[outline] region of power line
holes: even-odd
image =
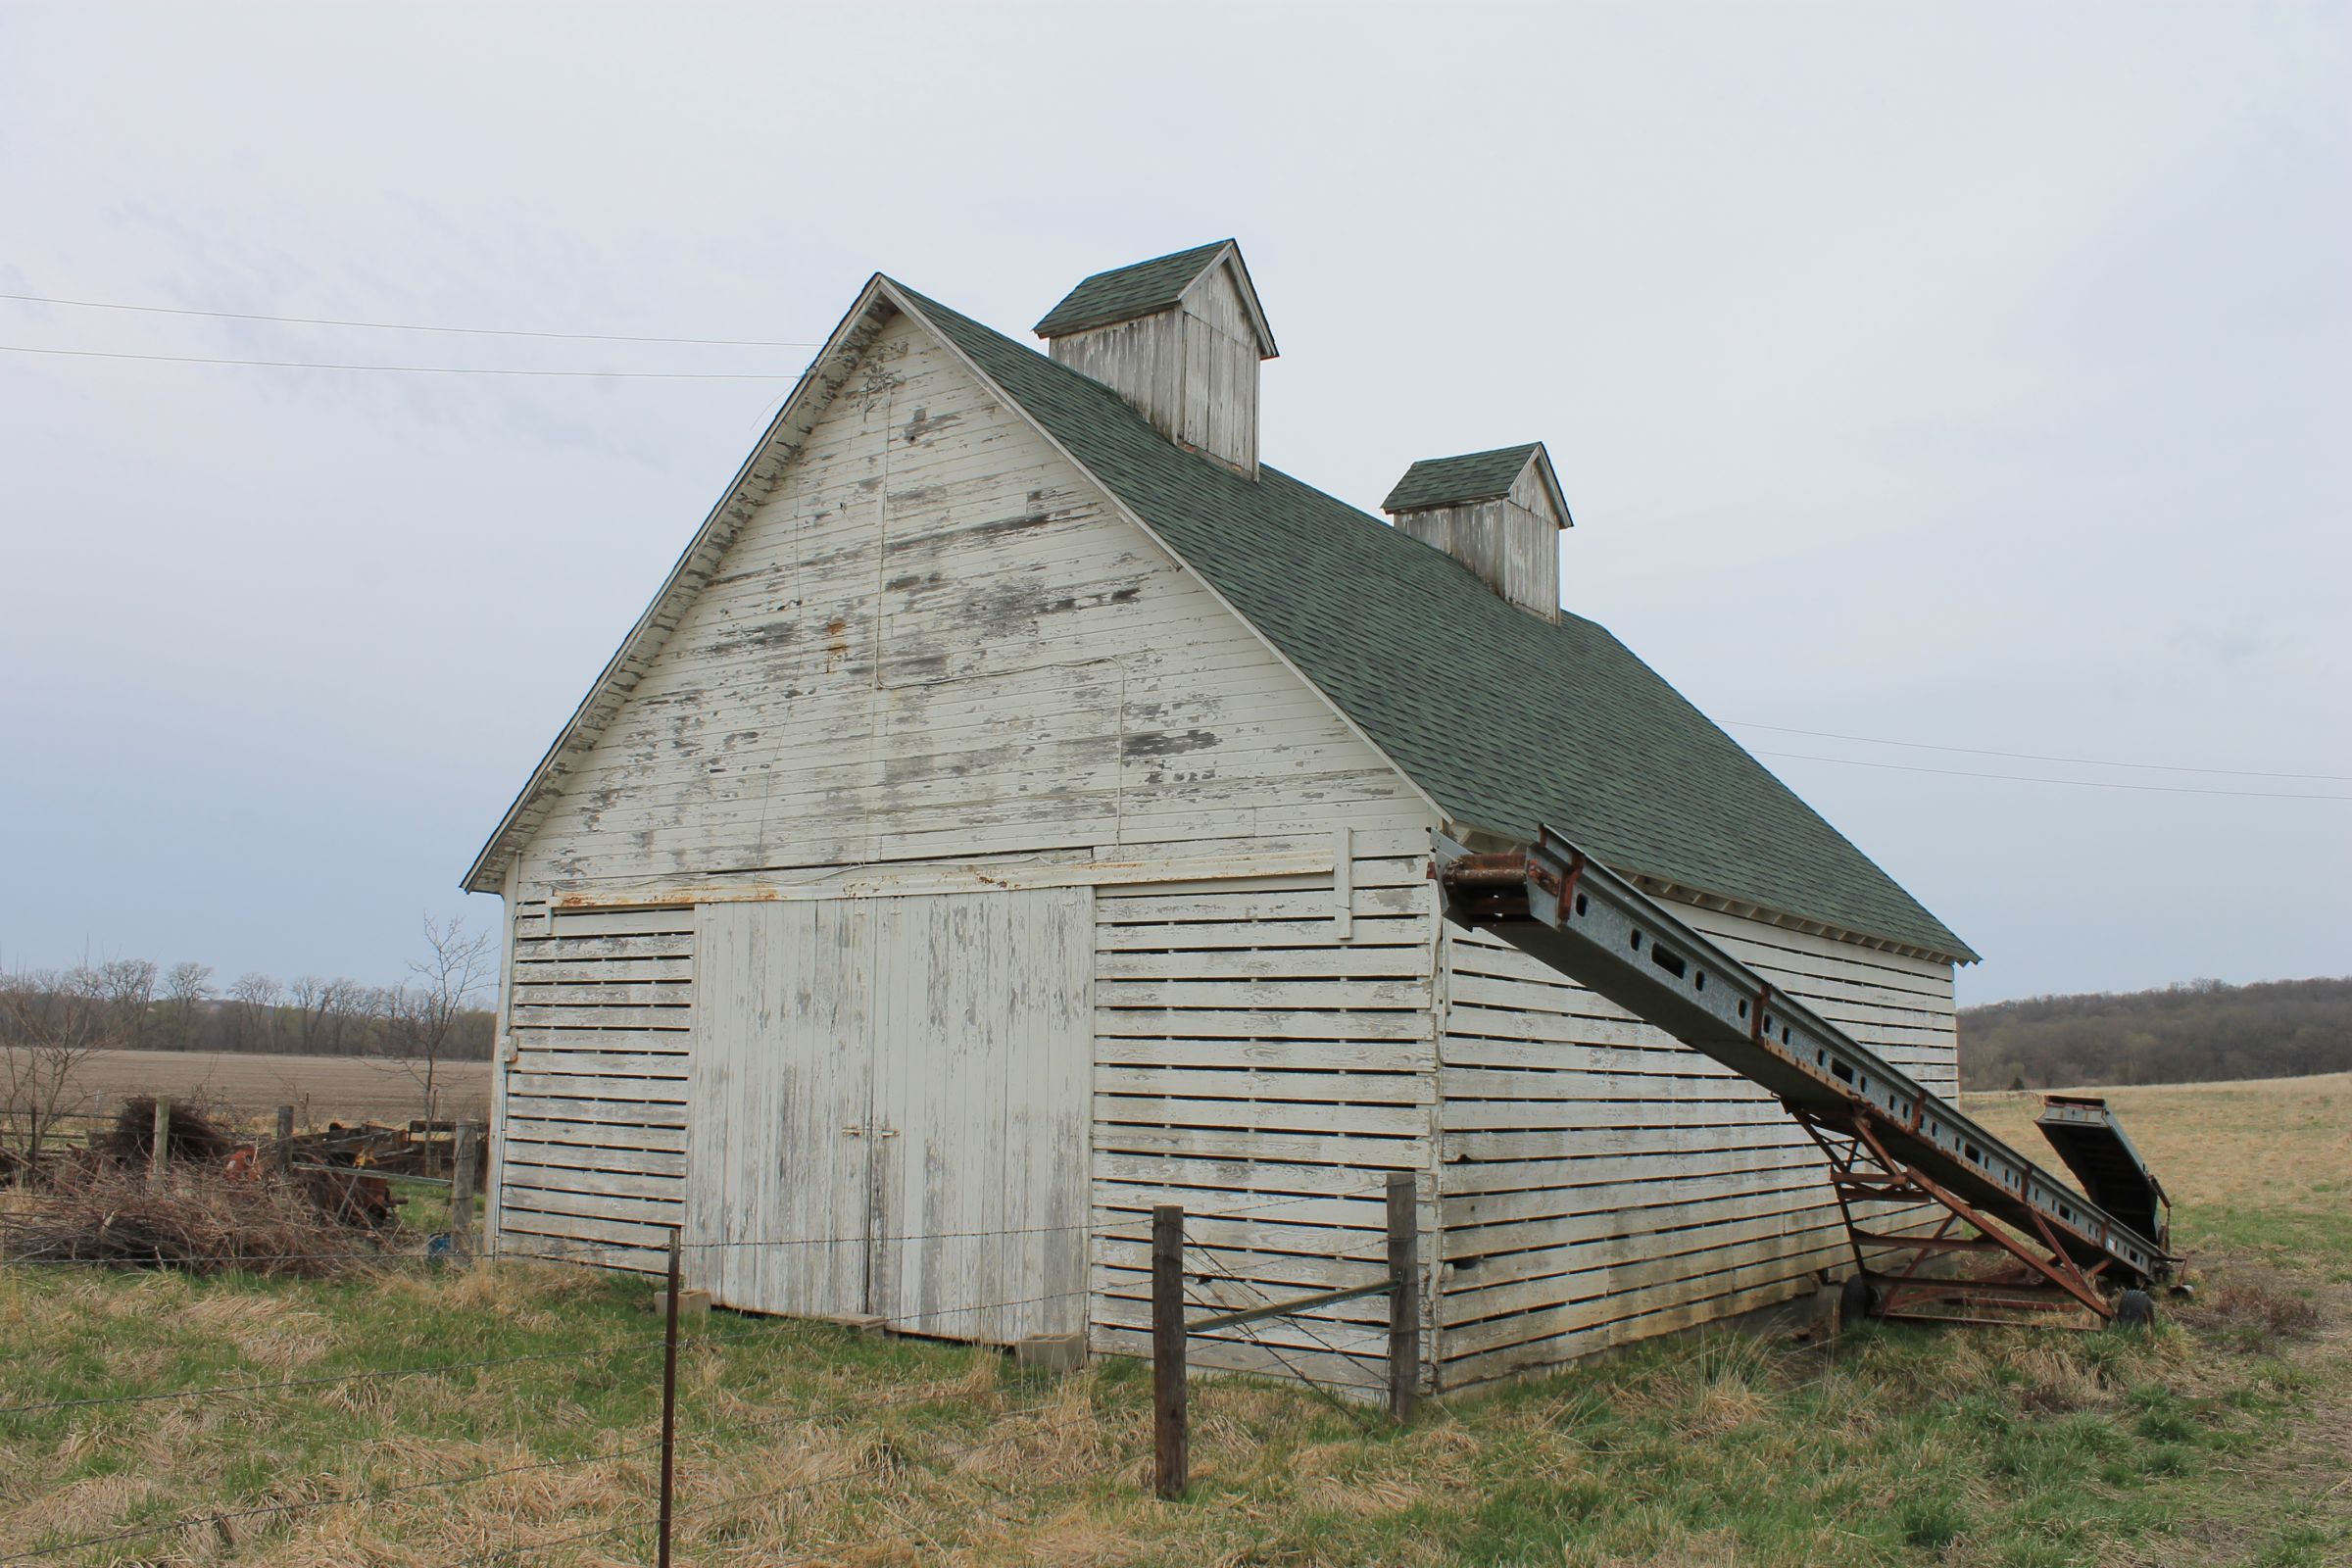
[[[744,347],[820,347],[820,343],[786,340],[745,340],[651,335],[633,335],[508,329],[314,318],[78,300],[20,293],[0,293],[0,299],[76,308],[277,323],[554,340]]]
[[[788,381],[804,378],[807,372],[689,372],[579,369],[549,369],[282,361],[99,351],[0,344],[0,352],[60,357],[82,357],[114,360],[258,368],[276,368],[414,373],[572,378],[621,378],[677,380]]]
[[[2352,776],[2134,762],[2046,755],[1904,741],[1748,722],[1727,720],[1732,726],[1902,748],[2073,764],[2249,777],[2340,782],[2352,782]]]
[[[2281,792],[2247,791],[2107,781],[2066,779],[1950,769],[1763,750],[1757,750],[1753,755],[1928,774],[2139,792],[2176,793],[2248,798],[2352,802],[2352,796]]]

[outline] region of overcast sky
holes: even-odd
[[[1567,605],[1610,626],[1984,954],[1962,997],[2352,972],[2352,31],[2345,7],[1917,6],[1799,8],[820,8],[734,12],[0,8],[0,292],[184,309],[551,332],[763,340],[778,347],[596,342],[277,324],[0,301],[0,345],[209,359],[792,375],[876,269],[1017,333],[1084,273],[1229,234],[1240,238],[1283,350],[1263,379],[1267,461],[1368,508],[1414,458],[1544,438],[1578,521],[1563,547]],[[252,368],[0,352],[0,964],[134,955],[242,969],[397,977],[423,910],[493,914],[456,881],[761,428],[783,380],[595,379]]]

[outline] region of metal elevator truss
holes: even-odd
[[[1479,854],[1441,838],[1434,869],[1446,917],[1461,926],[1491,932],[1773,1093],[1822,1150],[1869,1302],[1879,1315],[1950,1321],[2034,1321],[2040,1313],[2102,1322],[2118,1315],[2120,1293],[2139,1291],[2171,1276],[2157,1185],[2103,1104],[2079,1101],[2044,1126],[2068,1162],[2135,1224],[2051,1176],[1944,1101],[1786,994],[1548,828],[1527,849]]]

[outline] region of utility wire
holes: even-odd
[[[2314,781],[2352,782],[2352,776],[2122,761],[1913,742],[1727,719],[1733,727],[1902,748],[2061,763],[2148,770]]]
[[[2251,791],[2132,783],[2118,781],[2068,779],[1974,771],[1790,753],[1758,749],[1753,755],[1910,772],[2052,785],[2159,793],[2179,793],[2248,798],[2333,801],[2352,801],[2352,796],[2307,793]]]
[[[742,347],[819,347],[818,343],[788,340],[745,340],[651,335],[631,335],[489,328],[314,318],[78,300],[20,293],[0,293],[0,299],[74,308],[293,324],[555,340]]]
[[[0,344],[0,352],[58,357],[81,357],[111,360],[260,368],[281,368],[436,374],[470,374],[524,377],[662,379],[666,380],[789,381],[801,378],[803,372],[691,372],[518,368],[287,361],[131,353]]]

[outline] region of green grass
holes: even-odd
[[[2352,1283],[2352,1203],[2328,1210],[2238,1207],[2193,1210],[2176,1222],[2177,1244],[2192,1251],[2224,1250],[2234,1255],[2252,1255],[2268,1263],[2309,1272],[2329,1283]]]
[[[1174,1504],[1145,1494],[1149,1375],[1125,1360],[1059,1382],[1017,1371],[997,1353],[717,1313],[682,1357],[681,1561],[700,1564],[834,1563],[1365,1564],[1711,1568],[2035,1568],[2113,1563],[2226,1563],[2309,1568],[2352,1560],[2352,1490],[2340,1486],[2352,1438],[2352,1236],[2297,1191],[2268,1208],[2244,1190],[2179,1217],[2205,1250],[2204,1294],[2144,1332],[1964,1331],[1864,1326],[1832,1345],[1718,1332],[1661,1342],[1435,1408],[1402,1432],[1294,1388],[1231,1379],[1195,1384],[1193,1492]],[[0,1415],[0,1555],[211,1510],[364,1495],[374,1489],[544,1461],[567,1462],[458,1487],[281,1515],[204,1526],[69,1554],[79,1563],[444,1561],[615,1524],[613,1534],[530,1553],[533,1563],[645,1562],[654,1468],[649,1443],[658,1417],[660,1361],[648,1285],[561,1270],[407,1267],[383,1277],[297,1283],[126,1275],[65,1268],[0,1268],[0,1404],[392,1370],[439,1362],[561,1352],[563,1358],[257,1394]],[[410,1215],[437,1228],[433,1188]]]
[[[1865,1328],[1827,1350],[1727,1336],[1665,1343],[1464,1403],[1401,1433],[1373,1430],[1300,1391],[1238,1382],[1203,1384],[1195,1396],[1196,1489],[1181,1505],[1138,1494],[1149,1388],[1133,1364],[1112,1362],[1063,1384],[1017,1376],[992,1353],[719,1315],[714,1325],[738,1338],[690,1347],[685,1384],[689,1502],[823,1477],[825,1504],[780,1518],[716,1510],[689,1521],[702,1550],[854,1543],[888,1516],[982,1561],[1020,1561],[1039,1532],[1058,1534],[1085,1560],[1127,1562],[1726,1563],[2090,1563],[2218,1531],[2246,1546],[2242,1561],[2319,1562],[2348,1540],[2341,1527],[2243,1493],[2240,1462],[2276,1444],[2313,1400],[2313,1375],[2178,1322],[2131,1337]],[[0,1416],[9,1542],[33,1547],[220,1506],[249,1506],[544,1459],[577,1459],[646,1441],[658,1414],[659,1349],[643,1285],[514,1270],[301,1284],[70,1275],[57,1269],[8,1275],[0,1314],[13,1346],[4,1403],[303,1377],[563,1350],[580,1356],[307,1391]],[[643,1455],[581,1468],[600,1483],[585,1496],[557,1470],[430,1496],[248,1523],[237,1560],[300,1559],[338,1540],[464,1551],[626,1519],[649,1492]],[[81,1561],[153,1561],[148,1543],[82,1552]],[[955,1450],[1007,1433],[1019,1438],[978,1465]],[[579,1562],[643,1542],[627,1530],[580,1548]],[[715,1431],[771,1412],[789,1417],[775,1430]]]
[[[404,1232],[418,1239],[448,1232],[452,1212],[450,1187],[436,1183],[407,1180],[394,1175],[388,1178],[398,1208],[399,1225]],[[477,1194],[473,1201],[473,1234],[480,1236],[485,1206],[484,1199]]]

